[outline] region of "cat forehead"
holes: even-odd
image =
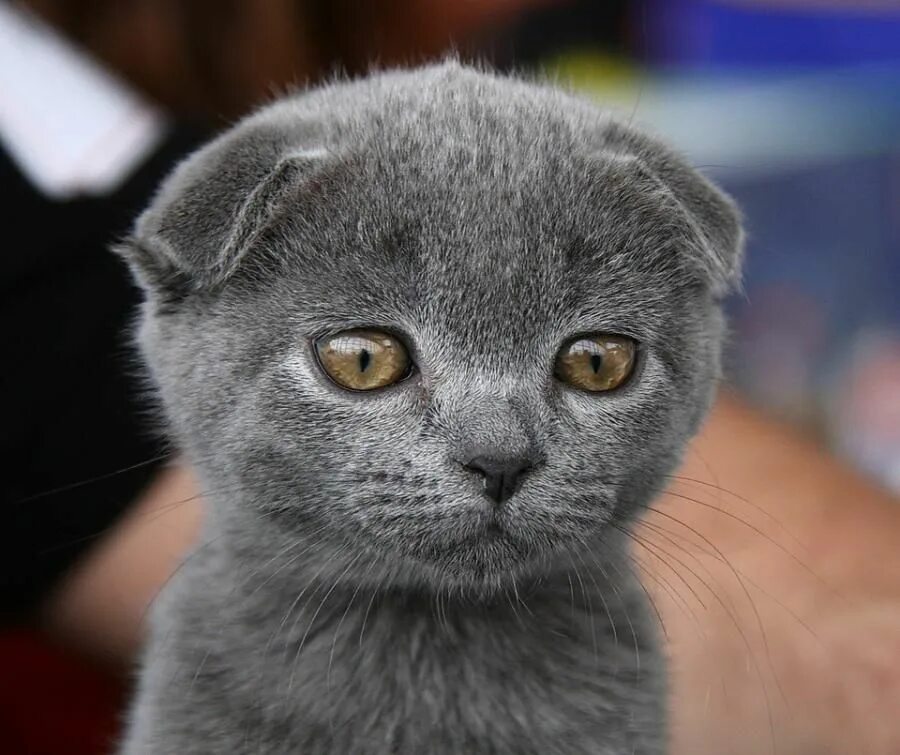
[[[411,205],[395,194],[376,198],[351,186],[340,203],[330,196],[311,218],[307,211],[294,229],[280,234],[292,275],[282,280],[278,289],[317,320],[339,324],[394,324],[413,333],[425,327],[434,335],[459,336],[465,353],[490,353],[499,341],[522,342],[556,329],[562,332],[628,324],[631,331],[658,330],[673,313],[662,306],[676,290],[670,264],[656,258],[650,232],[633,231],[642,238],[623,245],[621,217],[596,212],[600,222],[586,221],[576,203],[551,211],[533,196],[534,206],[519,198],[517,206],[462,197],[452,207],[414,193]]]
[[[568,247],[565,259],[609,251],[620,228],[638,237],[637,226],[672,224],[672,205],[625,148],[608,148],[604,141],[605,126],[615,122],[593,105],[554,88],[490,76],[452,62],[414,71],[388,73],[351,85],[344,84],[274,108],[268,117],[295,128],[314,115],[316,125],[312,150],[329,152],[342,167],[338,181],[344,185],[330,197],[329,214],[352,216],[360,232],[383,237],[414,227],[422,242],[420,252],[427,263],[437,253],[443,271],[447,262],[457,262],[462,271],[483,267],[508,275],[513,268],[559,267],[560,257],[536,255],[535,248]],[[654,149],[652,141],[641,147]]]
[[[478,332],[492,333],[490,318],[532,329],[536,320],[561,320],[580,310],[626,315],[621,303],[633,299],[670,273],[665,257],[660,264],[654,230],[671,225],[670,209],[634,162],[590,144],[601,117],[598,111],[572,106],[573,99],[551,90],[488,78],[467,69],[432,71],[431,89],[412,86],[423,74],[402,74],[403,86],[388,76],[383,90],[369,85],[347,102],[330,102],[332,122],[321,132],[335,161],[336,173],[316,201],[293,214],[294,225],[282,237],[297,256],[297,278],[303,286],[315,269],[314,280],[335,312],[364,309],[361,315],[383,311],[391,320],[417,306],[433,322],[479,323]]]
[[[312,260],[323,264],[327,275],[356,278],[360,289],[379,282],[379,272],[404,281],[418,280],[420,288],[435,288],[444,298],[528,287],[535,281],[543,288],[575,293],[598,280],[642,286],[661,274],[672,277],[677,259],[670,247],[678,239],[680,219],[668,197],[624,160],[595,157],[582,150],[531,155],[513,149],[454,144],[432,152],[408,151],[342,156],[339,173],[315,200],[287,213],[287,232],[278,234],[305,270]]]

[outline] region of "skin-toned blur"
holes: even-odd
[[[733,394],[723,395],[674,481],[644,522],[635,527],[635,557],[660,617],[671,658],[673,754],[680,755],[753,755],[774,752],[808,755],[900,752],[900,550],[900,507],[893,497],[831,457],[814,439],[762,416]],[[526,11],[554,5],[553,0],[399,0],[369,3],[285,0],[195,0],[32,0],[26,4],[174,115],[216,128],[284,88],[318,81],[336,71],[360,73],[374,61],[381,65],[418,62],[452,49],[464,51]],[[130,511],[65,580],[41,611],[45,629],[67,644],[113,668],[126,670],[139,650],[147,607],[190,546],[203,514],[203,501],[189,470],[173,460]]]

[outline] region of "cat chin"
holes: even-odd
[[[441,547],[421,551],[380,554],[378,567],[370,567],[354,576],[363,586],[383,590],[401,590],[478,601],[490,601],[496,598],[506,599],[510,592],[566,572],[579,562],[577,552],[583,544],[574,542],[539,545],[503,532],[488,532],[458,541],[449,549],[444,543]]]
[[[493,564],[483,569],[474,568],[466,570],[451,568],[444,564],[411,560],[404,564],[395,564],[383,571],[367,574],[363,580],[363,587],[372,587],[381,592],[394,592],[398,591],[415,594],[438,596],[470,602],[489,602],[497,598],[504,598],[512,591],[519,589],[522,584],[536,582],[543,576],[535,564],[524,564],[508,565]]]

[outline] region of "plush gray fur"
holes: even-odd
[[[741,233],[732,204],[672,152],[579,99],[548,87],[497,77],[452,63],[329,86],[277,102],[245,120],[177,167],[121,249],[147,292],[139,341],[161,393],[175,441],[198,470],[210,506],[201,544],[160,596],[122,753],[170,755],[257,753],[581,753],[650,755],[666,751],[665,678],[654,619],[629,566],[622,528],[648,504],[672,470],[710,402],[719,367],[722,297],[738,278]],[[358,325],[390,329],[405,338],[419,370],[409,380],[370,394],[344,392],[326,379],[312,356],[311,339]],[[592,331],[629,335],[641,343],[638,371],[627,385],[611,393],[589,395],[553,378],[554,357],[568,337]],[[484,497],[479,479],[460,463],[476,454],[527,456],[535,466],[512,498],[498,508]]]

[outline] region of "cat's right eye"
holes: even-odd
[[[364,329],[345,330],[315,341],[315,350],[318,362],[322,369],[331,380],[343,388],[354,391],[368,391],[389,386],[407,377],[412,372],[412,363],[405,347],[396,337],[383,331]]]
[[[568,342],[559,352],[555,367],[555,374],[558,379],[578,389],[590,392],[603,392],[613,390],[624,384],[633,371],[636,357],[636,344],[632,339],[622,336],[602,334],[580,336]]]

